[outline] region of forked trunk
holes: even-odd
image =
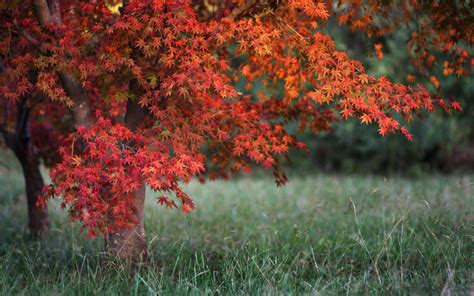
[[[145,235],[144,220],[145,196],[145,186],[144,184],[133,194],[135,195],[134,204],[136,210],[135,213],[135,218],[137,222],[131,229],[124,230],[108,235],[106,243],[107,251],[113,256],[132,263],[139,263],[146,262],[148,255]]]
[[[26,190],[27,205],[29,226],[30,233],[34,236],[41,236],[47,233],[49,229],[50,222],[48,218],[47,207],[38,207],[36,204],[39,194],[40,194],[44,184],[43,178],[41,174],[38,161],[31,151],[29,146],[23,153],[18,153],[17,155],[20,161],[22,167]]]

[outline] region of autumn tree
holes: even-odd
[[[2,117],[2,122],[0,125],[0,132],[3,138],[3,144],[13,152],[20,162],[24,177],[28,216],[28,224],[30,232],[35,236],[47,233],[49,228],[49,221],[46,207],[41,207],[37,206],[37,200],[42,191],[44,185],[44,181],[40,171],[40,161],[32,142],[31,135],[31,110],[27,97],[22,97],[15,105],[3,101],[4,107]]]
[[[48,197],[58,196],[69,210],[72,221],[81,221],[89,237],[104,234],[110,253],[127,259],[142,260],[147,256],[144,223],[145,185],[155,190],[158,204],[188,212],[194,208],[193,200],[179,186],[197,176],[202,181],[228,177],[241,171],[249,173],[252,163],[273,171],[277,184],[284,184],[287,179],[280,166],[281,159],[286,157],[290,148],[306,149],[285,127],[291,121],[299,122],[299,131],[309,129],[315,132],[329,129],[332,122],[356,116],[365,124],[376,124],[382,136],[392,132],[402,132],[411,142],[412,136],[402,123],[439,106],[448,111],[461,108],[457,102],[443,99],[436,93],[430,93],[421,85],[402,85],[390,82],[386,77],[369,77],[361,63],[350,59],[346,53],[338,50],[331,37],[322,32],[330,17],[338,18],[340,24],[375,35],[388,34],[402,25],[420,24],[413,32],[408,48],[422,73],[430,73],[438,62],[429,56],[433,50],[445,53],[445,75],[465,75],[473,61],[463,46],[472,46],[472,25],[465,13],[465,7],[471,5],[462,1],[447,4],[435,2],[432,6],[414,1],[391,2],[367,1],[259,0],[196,1],[184,0],[125,1],[121,2],[33,0],[25,3],[2,3],[2,41],[0,51],[9,74],[0,90],[8,102],[18,102],[24,95],[39,92],[51,103],[67,108],[74,120],[74,130],[68,133],[58,151],[60,162],[51,169],[52,186],[46,187],[42,205]],[[453,10],[448,21],[443,17],[443,5]],[[262,88],[255,97],[249,94],[256,84]],[[12,44],[20,45],[21,51],[10,51]],[[34,81],[27,75],[32,71],[38,76]],[[377,55],[382,58],[383,48],[377,46]],[[238,81],[246,85],[242,90],[235,86]]]
[[[58,158],[57,150],[61,144],[61,140],[67,133],[63,120],[64,110],[60,105],[50,103],[46,97],[39,91],[31,90],[23,94],[21,89],[14,89],[15,99],[10,99],[8,87],[11,83],[7,80],[15,75],[13,68],[2,68],[0,81],[4,87],[2,101],[2,107],[0,111],[0,133],[3,145],[12,151],[21,165],[25,183],[29,231],[35,237],[42,236],[48,232],[50,223],[48,217],[46,206],[41,207],[37,203],[44,186],[44,181],[40,169],[40,163],[50,167],[54,165]],[[35,73],[30,72],[28,78],[32,81],[36,81]],[[25,66],[17,64],[16,69]],[[56,128],[57,124],[64,128]],[[9,49],[15,51],[18,49]]]

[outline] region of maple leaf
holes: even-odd
[[[430,80],[433,85],[438,89],[440,88],[440,84],[437,78],[433,76],[430,76]]]
[[[82,161],[81,157],[76,155],[77,156],[73,156],[71,159],[73,165],[77,167],[81,165],[81,161]]]
[[[160,205],[164,205],[168,203],[168,198],[163,196],[159,196],[161,197],[158,197],[157,201]]]
[[[247,165],[245,166],[243,171],[245,172],[243,173],[249,174],[251,171],[251,166],[249,165]]]
[[[186,213],[190,213],[193,209],[194,207],[192,205],[185,203],[187,204],[183,204],[181,208],[182,212]]]
[[[384,57],[383,50],[382,52],[383,45],[380,43],[376,43],[375,46],[376,56],[378,59],[382,59]]]
[[[371,123],[372,121],[372,119],[370,115],[368,114],[363,114],[360,118],[362,123],[367,124]]]
[[[460,111],[464,110],[463,109],[460,103],[456,101],[452,102],[451,103],[451,107],[455,110]]]
[[[343,109],[341,112],[342,115],[344,119],[348,119],[348,117],[352,116],[354,113],[355,112],[351,109]]]
[[[400,130],[410,142],[413,142],[414,139],[410,132],[405,128],[403,127],[401,128],[400,129]]]
[[[251,71],[249,66],[247,65],[245,65],[243,66],[241,71],[242,75],[247,76],[250,74],[250,70]]]
[[[412,83],[416,81],[416,77],[414,75],[410,74],[409,73],[406,77],[406,79],[407,81]]]

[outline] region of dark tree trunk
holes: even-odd
[[[16,107],[16,115],[17,119],[14,131],[8,131],[5,125],[0,125],[0,130],[6,144],[15,154],[21,165],[25,182],[25,187],[27,202],[27,207],[29,224],[29,229],[32,235],[36,236],[41,236],[47,233],[49,229],[49,221],[46,207],[36,207],[38,197],[42,190],[44,183],[39,166],[39,160],[33,149],[29,132],[30,113],[30,109],[27,105],[27,98],[23,97],[18,103]]]
[[[49,221],[46,207],[37,207],[36,203],[39,195],[41,193],[44,183],[39,166],[39,160],[34,151],[29,131],[30,115],[31,110],[26,105],[26,98],[25,98],[17,104],[17,117],[16,128],[14,136],[14,141],[10,141],[10,146],[15,153],[21,165],[25,182],[25,189],[26,193],[29,227],[31,234],[35,236],[40,236],[46,234],[49,229]]]
[[[17,154],[21,164],[25,181],[29,228],[31,234],[35,236],[42,236],[48,232],[50,223],[48,218],[47,207],[38,207],[36,204],[39,194],[40,194],[44,184],[43,178],[40,172],[38,161],[30,151],[23,151],[27,153]]]

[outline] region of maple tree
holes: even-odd
[[[465,47],[472,45],[472,24],[464,10],[468,3],[461,1],[448,5],[441,2],[430,5],[415,1],[404,1],[401,9],[394,9],[394,2],[364,1],[260,0],[196,1],[184,0],[110,1],[34,0],[26,3],[2,2],[2,27],[0,51],[5,68],[0,87],[0,93],[5,104],[14,104],[36,92],[46,99],[45,105],[59,106],[72,114],[74,128],[57,129],[64,140],[57,151],[59,160],[50,171],[52,181],[39,203],[44,205],[48,197],[59,196],[69,209],[72,221],[81,221],[89,236],[105,235],[109,251],[117,256],[139,260],[147,257],[143,219],[146,184],[157,193],[157,202],[170,208],[179,207],[185,213],[194,209],[194,203],[179,185],[197,177],[202,181],[228,177],[241,171],[249,172],[253,163],[272,171],[278,185],[288,181],[279,164],[291,148],[306,149],[285,127],[289,121],[298,121],[300,131],[308,129],[316,132],[329,129],[332,121],[355,117],[365,124],[377,124],[381,135],[399,131],[412,141],[412,136],[402,123],[439,106],[448,111],[462,108],[456,101],[447,101],[435,93],[429,93],[422,85],[412,86],[393,83],[385,77],[373,77],[367,74],[362,64],[349,58],[322,29],[330,17],[338,17],[340,24],[374,35],[388,34],[400,26],[415,21],[420,24],[407,45],[419,70],[429,76],[438,89],[432,67],[438,62],[431,53],[437,50],[445,54],[444,75],[466,75],[473,62]],[[375,45],[377,57],[383,58],[383,47]],[[249,94],[257,84],[261,89],[255,97]],[[451,8],[448,21],[443,13],[443,6]],[[45,114],[49,121],[59,120],[51,114]],[[235,86],[238,81],[246,85],[242,90]],[[423,22],[416,16],[423,12]]]
[[[57,150],[60,146],[62,139],[67,132],[67,118],[61,105],[49,103],[47,98],[39,92],[31,90],[28,94],[21,95],[17,100],[9,100],[4,98],[0,112],[0,134],[3,138],[3,145],[10,149],[18,159],[22,169],[25,183],[29,228],[31,234],[35,237],[41,236],[47,233],[49,229],[49,221],[46,207],[37,205],[39,195],[41,194],[44,186],[44,181],[40,171],[40,163],[50,167],[54,165],[58,160]],[[36,80],[34,73],[30,73],[29,79]],[[8,84],[8,80],[0,79],[3,83]],[[7,78],[10,76],[6,75],[1,78]]]
[[[35,236],[47,233],[49,226],[49,221],[46,208],[36,206],[38,196],[41,194],[44,185],[44,181],[40,172],[39,162],[39,156],[33,145],[30,119],[31,109],[26,104],[26,98],[23,98],[21,101],[14,105],[6,103],[2,116],[2,122],[0,125],[0,133],[3,137],[3,144],[7,147],[12,150],[20,162],[23,172],[25,182],[27,202],[29,226],[30,232]],[[38,129],[40,131],[46,131],[47,127]],[[39,133],[34,133],[34,135],[39,135]]]

